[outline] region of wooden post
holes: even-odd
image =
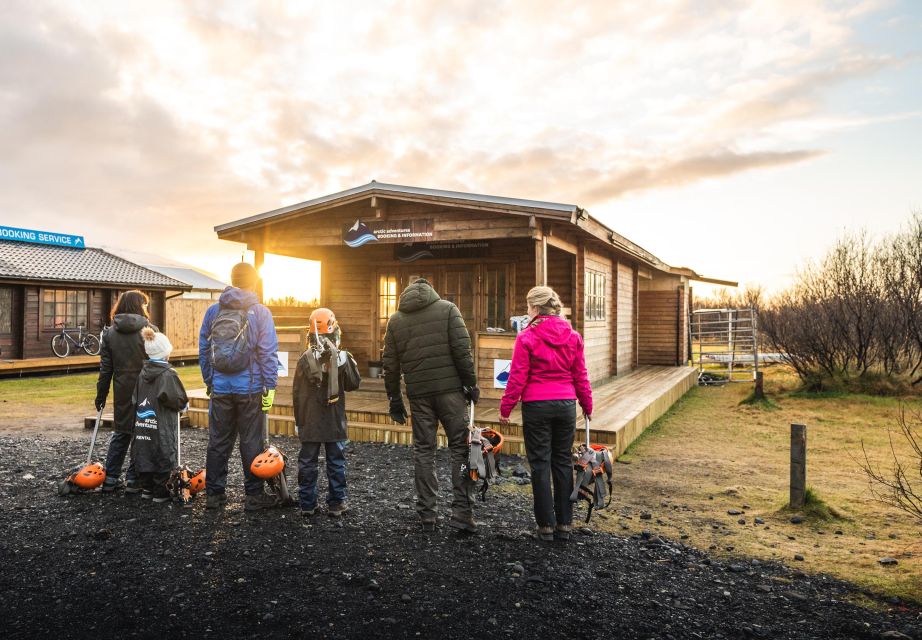
[[[760,400],[764,399],[763,376],[763,372],[757,371],[755,375],[755,386],[753,395],[754,399]]]
[[[254,265],[258,272],[261,269],[264,263],[264,252],[262,248],[256,248],[254,251]],[[256,292],[259,302],[263,304],[263,280],[261,274],[257,282],[257,288]]]
[[[536,240],[535,247],[535,268],[536,266],[535,276],[536,286],[547,286],[547,241],[546,237],[542,235],[542,239]]]
[[[791,424],[790,469],[790,508],[795,509],[803,509],[805,502],[806,480],[806,425],[800,424]]]

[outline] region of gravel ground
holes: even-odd
[[[166,633],[218,638],[263,637],[268,633],[346,638],[572,637],[577,638],[922,638],[922,612],[916,607],[880,602],[873,611],[847,602],[858,595],[850,585],[824,576],[808,576],[786,566],[742,559],[723,563],[671,540],[648,536],[625,538],[582,530],[567,544],[538,543],[532,536],[531,496],[507,489],[516,481],[509,477],[477,510],[481,533],[461,538],[443,525],[434,533],[421,533],[414,518],[410,450],[402,446],[351,444],[347,471],[352,511],[339,521],[321,514],[305,520],[295,508],[244,514],[239,463],[232,458],[228,507],[222,512],[205,511],[202,496],[191,509],[142,502],[137,496],[90,494],[60,498],[53,491],[65,468],[84,456],[85,440],[0,437],[2,481],[0,488],[0,627],[4,638],[83,637],[90,631],[102,636],[161,637]],[[191,430],[184,433],[185,458],[202,462],[207,434]],[[438,455],[445,510],[449,494],[446,451]],[[290,454],[297,454],[297,441],[277,439]],[[504,460],[507,473],[518,462]]]

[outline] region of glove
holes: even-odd
[[[392,420],[397,423],[402,425],[406,424],[406,419],[407,415],[405,406],[401,397],[390,398],[389,413]]]
[[[94,405],[97,411],[101,411],[106,405],[106,397],[97,396],[95,400]]]
[[[210,399],[213,394],[213,389],[211,385],[206,385],[206,394]]]
[[[476,405],[478,403],[480,395],[480,389],[476,385],[472,387],[463,387],[464,394],[468,400],[472,402]]]
[[[273,404],[276,391],[275,389],[264,390],[262,398],[262,412],[268,412],[271,408]]]

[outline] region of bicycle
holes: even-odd
[[[84,334],[84,326],[79,324],[77,329],[78,335],[76,340],[69,332],[75,331],[66,329],[64,323],[56,323],[55,327],[61,327],[61,333],[54,336],[51,341],[51,347],[54,354],[60,358],[64,358],[71,354],[71,344],[73,344],[75,350],[83,349],[89,355],[98,355],[100,352],[100,341],[98,337],[88,332]]]

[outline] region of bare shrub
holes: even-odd
[[[908,456],[898,454],[894,439],[894,431],[888,427],[888,434],[890,446],[890,463],[886,469],[872,463],[862,441],[863,460],[859,464],[867,477],[872,495],[879,501],[902,510],[922,522],[922,412],[916,410],[908,411],[903,404],[897,418],[898,430],[896,436],[905,440],[911,450]]]

